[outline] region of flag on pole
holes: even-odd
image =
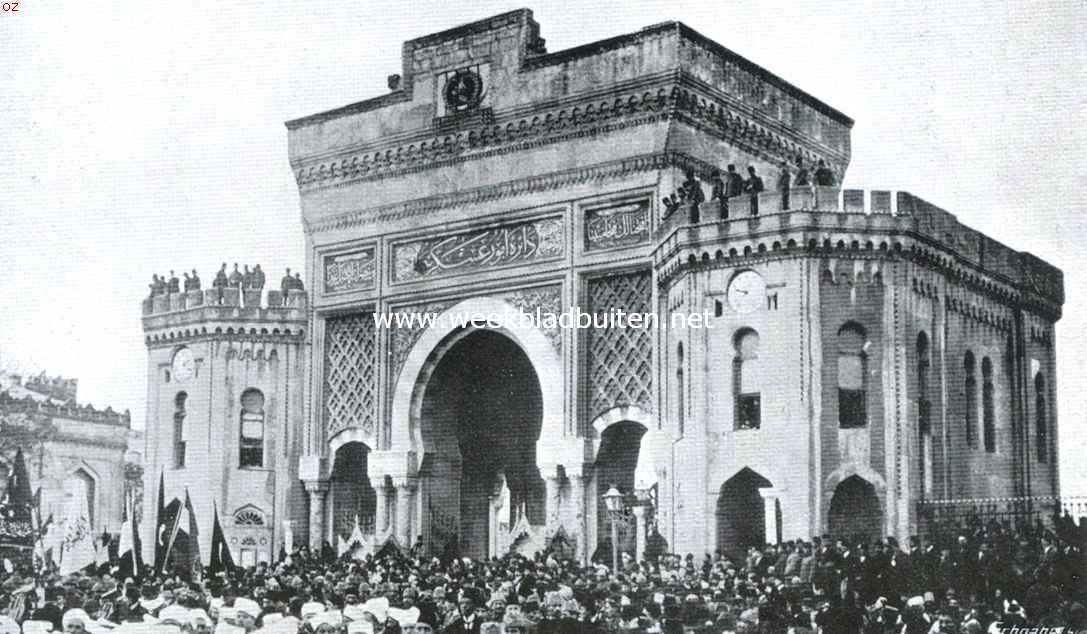
[[[33,521],[34,498],[22,449],[19,448],[7,478],[7,485],[4,496],[0,503],[0,546],[21,550],[29,560],[35,540]]]
[[[154,559],[153,567],[156,575],[161,574],[165,561],[165,544],[162,539],[162,531],[165,519],[164,515],[165,511],[164,490],[164,475],[161,470],[157,496],[155,544]]]
[[[177,537],[182,508],[182,502],[175,497],[162,510],[159,523],[156,528],[156,557],[157,565],[156,574],[160,574],[167,568],[172,549]]]
[[[96,563],[95,538],[90,526],[87,493],[81,481],[74,479],[67,484],[68,502],[64,522],[63,538],[60,547],[59,573],[64,576]]]
[[[119,564],[118,577],[122,580],[129,578],[139,579],[143,565],[141,553],[138,523],[136,519],[134,502],[131,495],[125,504],[120,535],[120,542],[118,548]]]
[[[214,505],[214,515],[209,568],[211,574],[215,574],[224,571],[229,574],[233,574],[235,567],[229,548],[224,536],[217,511],[217,505]]]
[[[184,525],[188,530],[179,530],[179,537],[184,540],[183,546],[179,550],[184,565],[184,569],[190,573],[192,580],[199,580],[202,575],[202,562],[199,550],[199,538],[197,518],[187,489],[186,488],[183,516],[187,516],[184,523],[179,519],[179,527]]]

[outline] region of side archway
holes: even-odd
[[[717,530],[717,549],[732,558],[743,558],[750,547],[761,547],[767,543],[765,505],[760,489],[772,488],[773,484],[765,477],[748,467],[744,467],[721,485],[719,493],[716,512]]]
[[[851,475],[840,482],[835,489],[830,501],[827,524],[829,533],[834,537],[843,539],[850,543],[868,543],[883,536],[883,513],[880,499],[877,495],[875,486],[869,481],[857,475]]]

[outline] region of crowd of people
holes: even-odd
[[[138,580],[116,578],[103,568],[94,574],[32,576],[26,569],[9,570],[0,586],[0,634],[49,630],[80,634],[147,632],[329,634],[360,632],[516,633],[617,632],[821,632],[826,634],[1027,632],[1026,627],[1066,628],[1033,632],[1081,631],[1086,627],[1084,529],[1065,517],[1048,529],[1039,523],[1014,526],[994,521],[959,532],[952,543],[935,545],[912,538],[904,546],[889,538],[869,543],[822,537],[750,549],[745,557],[664,555],[654,561],[635,561],[625,553],[617,571],[602,563],[585,566],[544,552],[528,557],[513,554],[487,561],[423,556],[421,545],[404,552],[390,545],[374,555],[337,557],[330,547],[312,552],[304,546],[271,562],[195,579],[151,573]]]

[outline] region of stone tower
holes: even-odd
[[[213,510],[216,506],[235,560],[246,563],[274,558],[296,518],[292,513],[305,513],[304,493],[296,472],[302,421],[302,394],[308,362],[306,291],[263,291],[215,288],[163,294],[144,300],[142,319],[148,355],[146,452],[146,488],[143,530],[144,559],[150,564],[154,551],[155,513],[160,472],[163,478],[166,504],[175,497],[183,502],[187,488],[198,520],[202,556],[206,561],[212,533]]]

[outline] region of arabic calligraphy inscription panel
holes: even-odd
[[[597,250],[631,245],[646,242],[650,237],[650,207],[647,200],[607,206],[592,207],[585,210],[584,229],[584,244],[586,250]]]
[[[430,238],[393,245],[393,280],[398,282],[419,280],[559,258],[565,253],[564,220],[560,217],[550,217],[513,224],[496,226],[434,238]]]

